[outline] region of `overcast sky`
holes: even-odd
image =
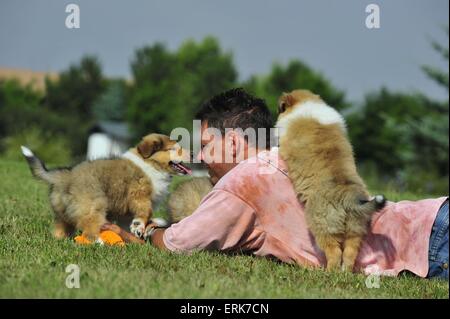
[[[232,50],[241,80],[255,73],[268,73],[274,61],[285,63],[293,58],[301,59],[328,77],[338,87],[346,91],[350,100],[359,100],[368,92],[378,89],[383,85],[396,90],[417,90],[440,99],[447,99],[448,93],[427,78],[420,69],[421,65],[428,64],[447,69],[448,65],[430,46],[430,40],[435,39],[448,45],[448,37],[441,27],[448,26],[449,14],[449,0],[390,0],[386,1],[344,0],[169,0],[126,1],[108,0],[0,0],[0,67],[26,68],[38,71],[59,71],[78,61],[84,54],[95,54],[100,58],[105,73],[110,76],[121,76],[130,77],[129,63],[135,49],[159,41],[165,42],[170,49],[175,49],[187,38],[201,39],[207,35],[216,36],[225,50]],[[65,6],[70,3],[78,4],[81,11],[81,29],[67,29],[65,25]],[[366,16],[365,9],[369,3],[379,4],[381,11],[381,29],[366,29],[365,22]]]

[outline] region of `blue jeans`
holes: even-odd
[[[446,201],[440,208],[433,226],[430,239],[429,254],[429,270],[427,278],[439,278],[449,280],[449,269],[448,271],[449,263],[449,201],[447,197]]]

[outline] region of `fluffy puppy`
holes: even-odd
[[[353,270],[363,236],[367,233],[372,214],[383,207],[386,201],[383,195],[378,195],[371,199],[364,183],[357,172],[352,147],[347,137],[346,126],[343,118],[336,110],[329,106],[318,96],[306,90],[297,90],[282,95],[279,100],[279,115],[277,125],[279,129],[280,155],[286,161],[289,173],[299,200],[305,204],[305,214],[307,223],[318,245],[325,253],[327,260],[327,269],[331,270],[342,266],[342,270]]]
[[[175,190],[171,193],[167,204],[171,223],[177,223],[182,219],[192,214],[199,206],[203,198],[212,190],[213,186],[209,178],[205,177],[195,177],[191,179],[180,183]]]
[[[130,149],[121,157],[83,162],[71,168],[47,170],[43,162],[38,159],[28,148],[22,146],[22,151],[34,176],[50,184],[50,202],[55,214],[55,224],[54,235],[57,239],[69,236],[76,229],[82,230],[84,236],[94,241],[99,239],[100,228],[107,220],[112,221],[128,216],[132,217],[130,231],[138,237],[143,237],[145,226],[151,217],[153,205],[162,199],[167,192],[172,175],[179,175],[190,174],[190,170],[181,163],[190,159],[190,152],[181,149],[176,142],[161,134],[151,134],[144,137],[136,147]]]

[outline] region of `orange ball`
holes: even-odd
[[[124,246],[125,244],[123,240],[119,235],[112,231],[107,230],[101,232],[99,237],[102,240],[105,245],[113,245]],[[92,242],[82,235],[78,235],[74,239],[77,244],[92,244]]]

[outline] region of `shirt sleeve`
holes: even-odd
[[[245,244],[246,240],[253,231],[256,221],[255,211],[244,201],[232,193],[222,190],[214,190],[205,197],[196,211],[191,215],[172,225],[164,232],[163,239],[165,245],[170,251],[189,252],[196,250],[233,250],[241,247]]]

